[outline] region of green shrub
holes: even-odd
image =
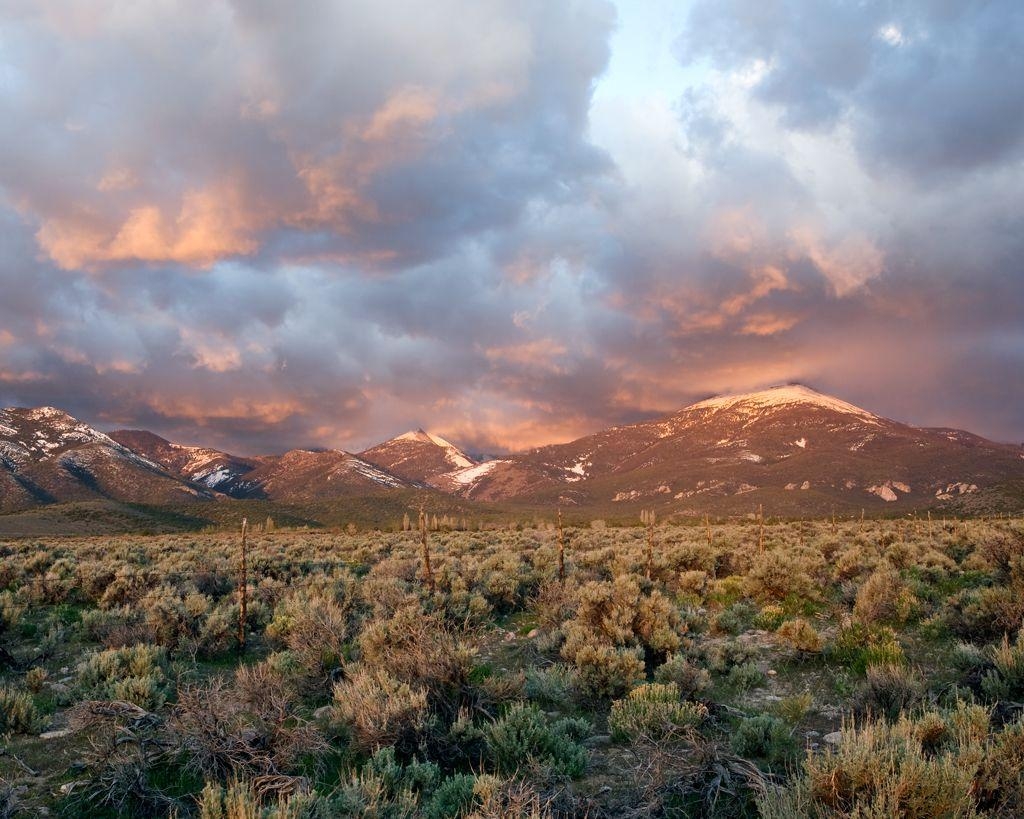
[[[882,717],[891,721],[918,702],[923,691],[923,682],[918,672],[906,666],[888,664],[868,666],[865,678],[854,698],[854,709],[858,714]]]
[[[469,774],[455,774],[442,781],[422,807],[422,812],[424,819],[458,819],[464,816],[473,808],[476,801],[475,794],[475,788],[477,777]]]
[[[1005,634],[1001,643],[990,648],[987,653],[993,668],[983,678],[981,684],[983,692],[991,700],[1009,700],[1020,701],[1024,696],[1024,629],[1022,629],[1014,643],[1011,643]]]
[[[778,717],[768,714],[760,714],[755,716],[743,718],[734,730],[730,740],[731,747],[735,753],[748,758],[761,759],[774,765],[783,763],[795,755],[796,745],[789,727]]]
[[[660,683],[670,683],[677,686],[681,697],[689,699],[694,698],[707,691],[711,685],[711,676],[708,671],[695,665],[681,653],[672,654],[655,672],[655,680]]]
[[[991,734],[986,710],[959,702],[951,711],[926,713],[914,718],[904,715],[896,722],[868,721],[857,726],[845,725],[838,747],[826,753],[806,755],[800,771],[784,787],[766,790],[758,799],[759,814],[766,819],[818,819],[825,816],[872,817],[936,817],[1019,816],[1024,808],[1024,728],[1017,722],[998,734]]]
[[[747,601],[738,601],[719,613],[714,622],[716,629],[727,634],[738,635],[751,627],[758,612],[757,608],[751,603]]]
[[[157,710],[164,704],[172,686],[167,675],[167,654],[165,648],[152,645],[141,644],[123,648],[109,649],[87,657],[77,668],[77,687],[84,697],[92,699],[128,701],[151,711]]]
[[[767,681],[766,675],[755,663],[745,663],[734,667],[729,672],[726,679],[728,686],[738,690],[745,691],[764,686]]]
[[[510,774],[533,764],[558,774],[575,778],[581,776],[587,764],[587,752],[578,742],[589,733],[590,725],[586,720],[565,718],[549,721],[535,705],[518,705],[513,706],[497,720],[487,727],[485,734],[489,757],[499,773]]]
[[[578,672],[573,668],[564,664],[557,663],[546,667],[532,667],[526,670],[525,685],[525,696],[545,707],[568,708],[578,683]]]
[[[37,734],[45,727],[46,719],[37,709],[31,696],[27,693],[15,690],[7,686],[0,686],[0,736],[7,733],[16,734]]]
[[[655,741],[662,740],[669,736],[697,728],[708,716],[707,707],[702,704],[681,700],[678,686],[674,683],[652,683],[639,686],[629,693],[626,698],[612,702],[609,718],[609,728],[613,739],[620,741],[647,738]]]

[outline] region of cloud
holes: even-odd
[[[478,452],[532,446],[654,416],[712,393],[801,379],[878,411],[924,424],[956,423],[999,438],[1018,439],[1024,429],[1020,316],[1024,314],[1023,110],[1019,82],[1024,26],[1016,3],[819,3],[805,0],[697,2],[674,43],[688,81],[670,98],[638,86],[634,95],[594,95],[605,71],[615,72],[613,7],[602,1],[351,3],[130,3],[8,3],[0,31],[0,258],[0,403],[57,404],[104,426],[148,427],[173,438],[252,453],[302,446],[364,447],[411,427],[427,426]]]

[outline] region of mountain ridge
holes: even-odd
[[[213,448],[176,444],[146,430],[97,431],[55,407],[0,410],[0,509],[65,500],[117,496],[117,481],[105,475],[102,459],[145,473],[145,497],[209,499],[219,497],[307,502],[401,489],[433,489],[470,501],[623,509],[652,505],[667,512],[696,513],[709,508],[729,514],[746,509],[759,498],[793,514],[838,507],[912,508],[971,503],[974,497],[1014,481],[1024,481],[1024,448],[994,442],[967,431],[943,427],[917,427],[885,417],[798,383],[751,392],[712,396],[650,421],[605,429],[577,439],[478,462],[444,437],[417,427],[356,454],[337,449],[296,449],[277,455],[237,456]],[[47,481],[34,476],[55,470],[37,465],[72,452]]]

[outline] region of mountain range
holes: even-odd
[[[292,450],[281,455],[239,456],[206,447],[177,444],[145,430],[118,430],[105,434],[53,407],[0,409],[0,512],[47,504],[100,498],[157,504],[239,499],[306,503],[408,490],[441,492],[468,501],[633,512],[639,507],[655,507],[665,514],[746,513],[760,504],[778,514],[811,514],[854,509],[1002,508],[1019,504],[1024,478],[1024,448],[998,443],[961,430],[917,427],[889,419],[801,385],[786,385],[756,392],[708,398],[657,420],[610,428],[568,443],[545,446],[481,462],[440,436],[418,428],[355,454],[340,450]]]

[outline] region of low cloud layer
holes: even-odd
[[[10,3],[0,15],[0,402],[59,405],[105,427],[134,426],[247,453],[306,446],[362,447],[417,425],[435,429],[475,450],[491,452],[555,441],[665,412],[712,393],[799,379],[885,414],[917,423],[959,425],[1006,441],[1024,439],[1024,91],[1024,14],[1015,3],[832,3],[697,0],[672,53],[693,80],[671,94],[600,94],[601,77],[615,68],[616,7],[604,2],[267,3]]]

